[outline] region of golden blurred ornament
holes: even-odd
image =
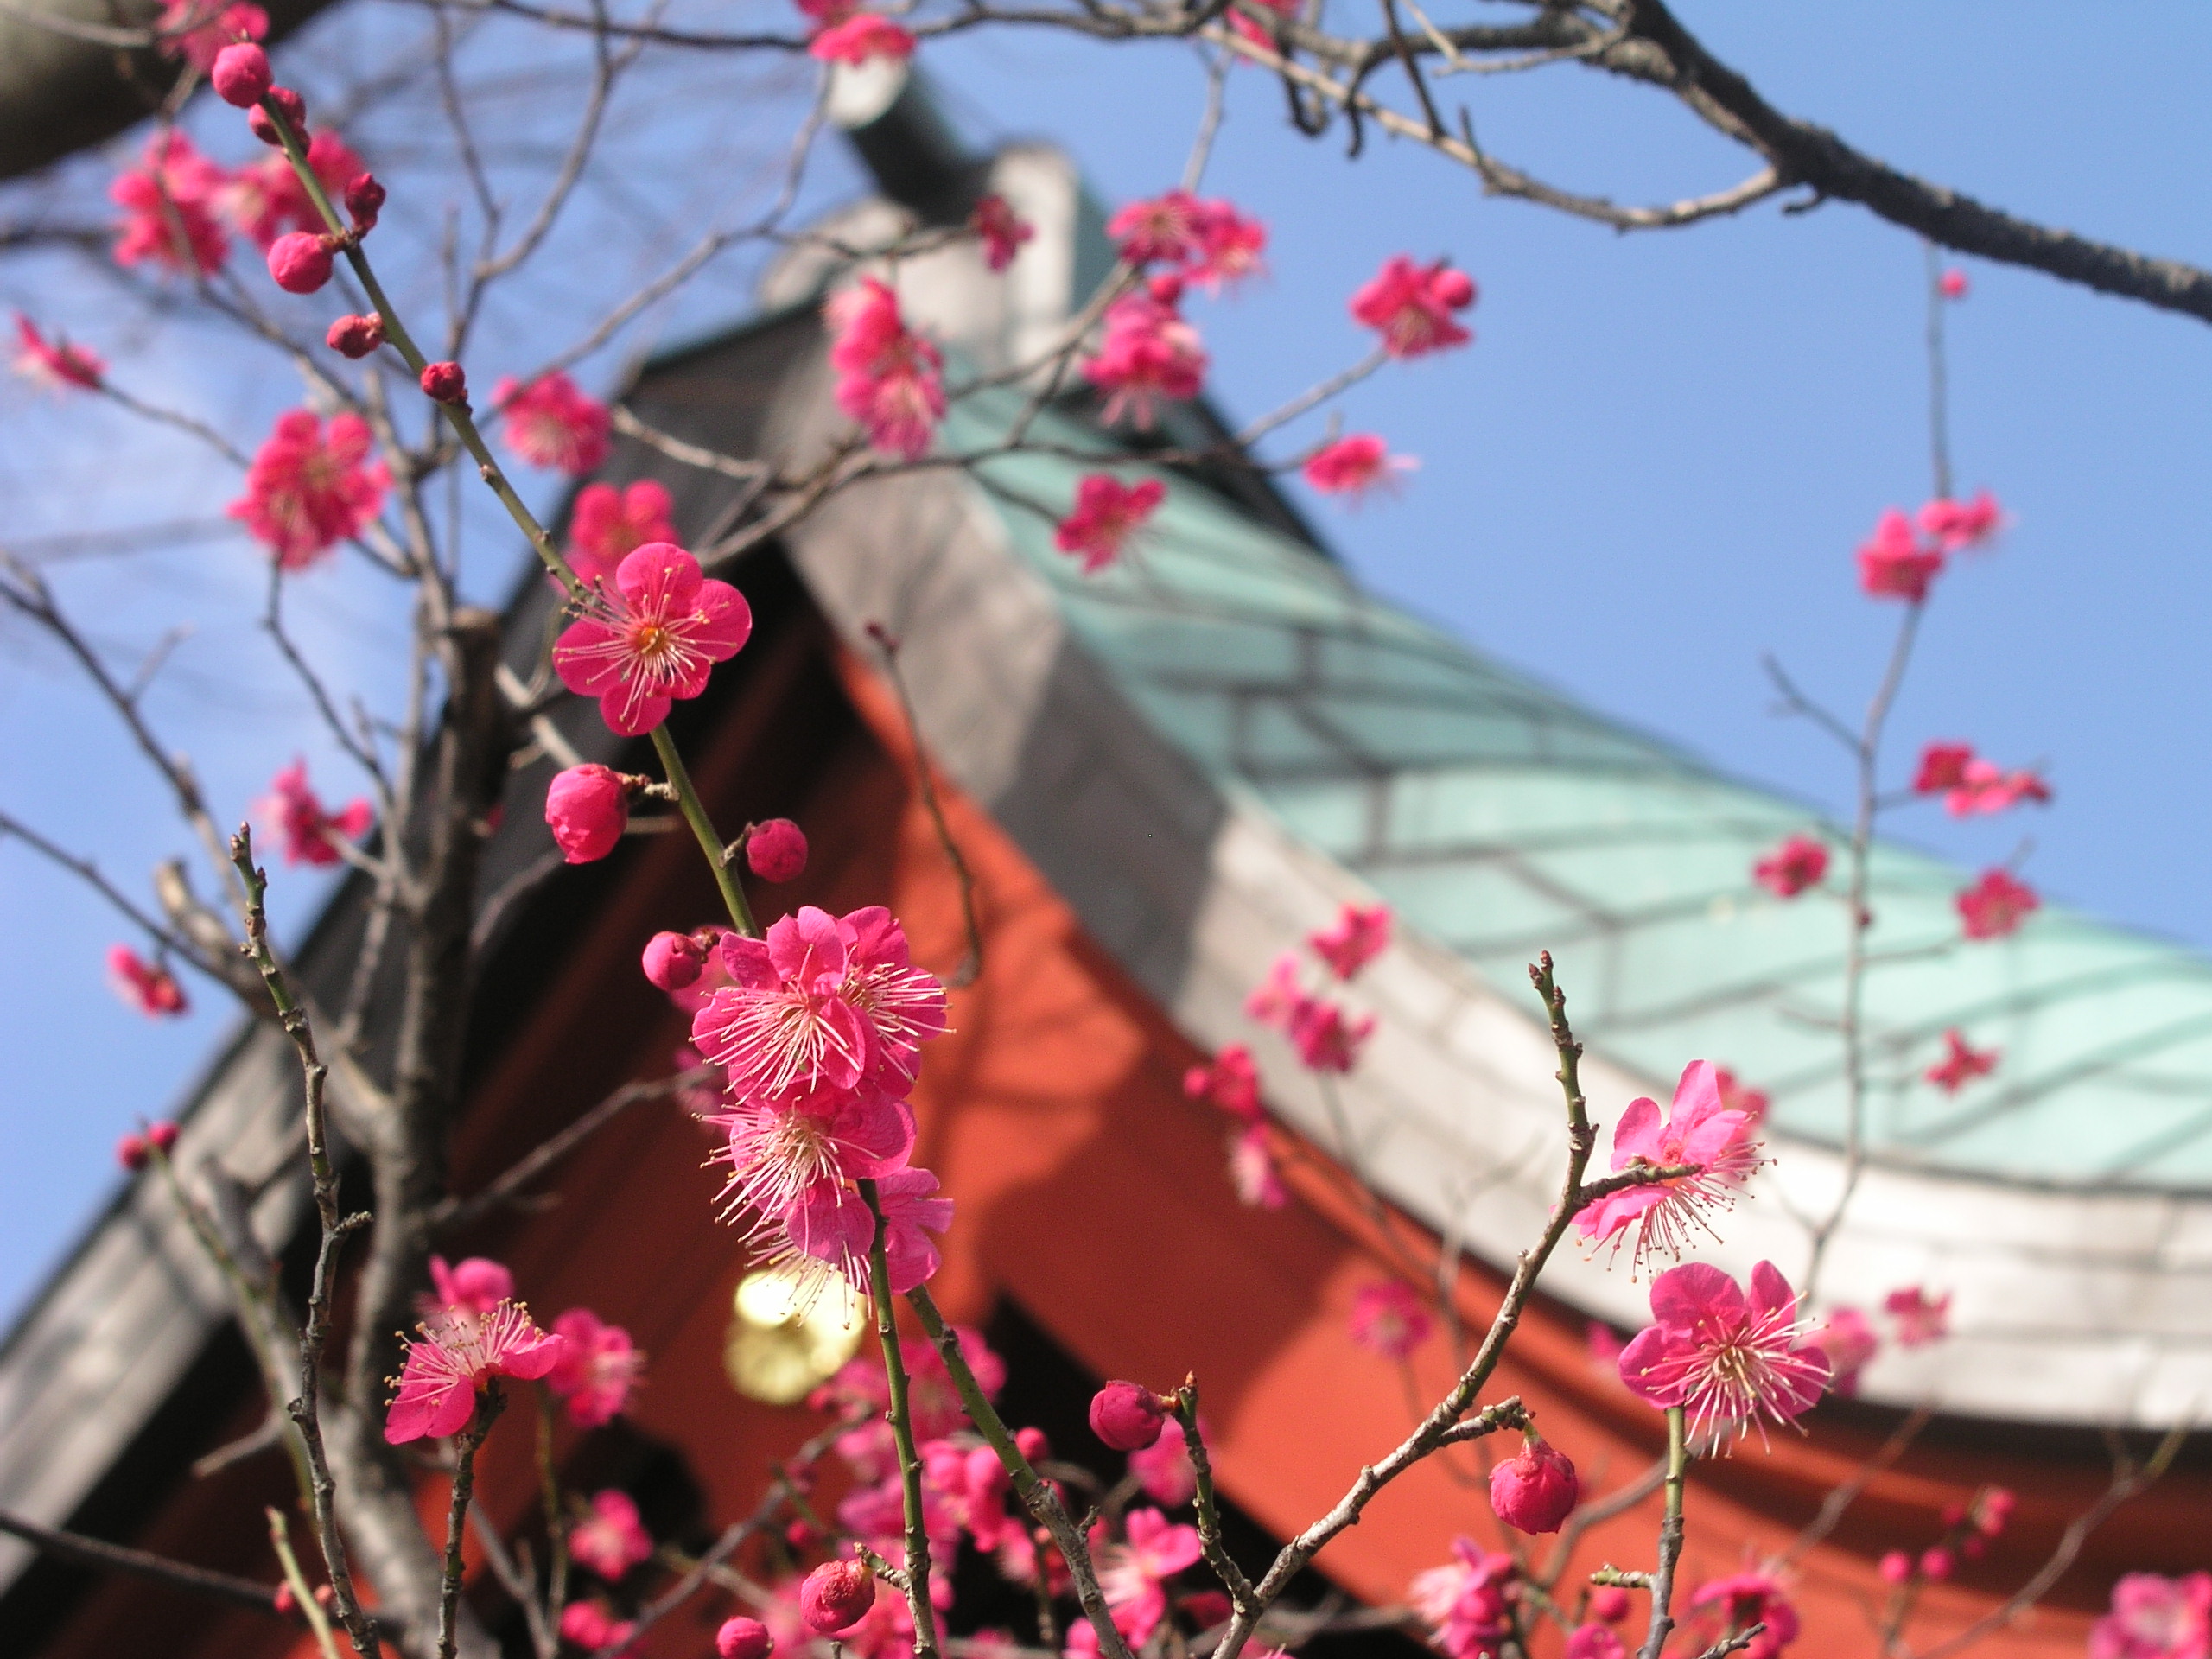
[[[734,1389],[747,1398],[778,1406],[798,1404],[857,1353],[866,1331],[866,1306],[842,1279],[834,1277],[808,1304],[801,1305],[802,1285],[795,1275],[773,1268],[750,1272],[738,1285],[724,1350],[725,1370]]]

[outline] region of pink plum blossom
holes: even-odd
[[[941,981],[911,963],[904,931],[886,909],[870,906],[838,918],[810,905],[771,925],[764,940],[726,933],[718,952],[730,983],[715,992],[694,1018],[693,1041],[708,1058],[729,1068],[732,1087],[740,1098],[753,1101],[787,1099],[823,1089],[848,1090],[871,1078],[880,1092],[902,1093],[918,1067],[921,1044],[945,1029],[945,993]]]
[[[2206,1659],[2212,1652],[2212,1573],[2199,1571],[2173,1579],[2146,1572],[2123,1575],[2113,1586],[2109,1612],[2093,1625],[2088,1637],[2088,1659]]]
[[[1770,1107],[1769,1096],[1765,1092],[1741,1083],[1733,1071],[1725,1067],[1715,1067],[1714,1078],[1724,1109],[1740,1112],[1753,1127],[1764,1122]]]
[[[232,226],[266,254],[288,233],[320,238],[327,229],[317,205],[285,155],[273,155],[245,166],[221,181],[213,203]],[[323,130],[308,137],[306,152],[309,168],[328,197],[339,198],[355,177],[367,177],[361,157],[335,132]]]
[[[1945,805],[1949,816],[1995,815],[2026,801],[2047,804],[2052,798],[2049,785],[2034,770],[2023,768],[2007,770],[1977,756],[1964,763],[1957,783],[1945,792]]]
[[[671,518],[672,500],[665,486],[655,480],[639,480],[621,488],[603,482],[587,485],[576,494],[570,518],[568,557],[581,580],[588,585],[609,583],[624,556],[649,543],[673,543],[677,538]]]
[[[581,616],[563,631],[551,654],[555,669],[570,691],[599,699],[602,718],[611,729],[626,737],[646,734],[666,719],[675,699],[696,697],[706,690],[713,665],[734,655],[750,636],[753,615],[743,595],[728,583],[702,577],[696,559],[671,543],[645,543],[626,556],[617,569],[613,592],[594,594],[585,601]]]
[[[215,215],[216,200],[227,177],[220,168],[199,152],[184,133],[169,128],[149,138],[138,168],[124,172],[110,185],[110,198],[126,213],[112,253],[117,264],[128,267],[149,261],[173,273],[195,276],[211,276],[221,267],[228,253],[228,238]]]
[[[1753,880],[1781,899],[1790,899],[1819,884],[1826,873],[1830,856],[1823,843],[1802,834],[1789,836],[1779,847],[1754,863]]]
[[[2018,928],[2024,918],[2040,906],[2040,898],[2033,889],[1999,868],[1985,872],[1976,885],[1957,894],[1955,903],[1961,919],[1964,936],[1971,940],[1987,940],[2007,937]]]
[[[1967,503],[1938,498],[1923,504],[1916,516],[1918,528],[1936,543],[1947,555],[1985,546],[2005,526],[2004,512],[1989,491],[1984,489]]]
[[[1626,1659],[1625,1650],[1618,1635],[1604,1623],[1580,1625],[1569,1634],[1564,1651],[1564,1659]]]
[[[1080,557],[1084,575],[1091,575],[1115,563],[1134,543],[1166,494],[1160,480],[1147,479],[1126,486],[1107,474],[1089,474],[1078,480],[1074,509],[1055,529],[1055,544],[1062,552]]]
[[[1160,1510],[1147,1508],[1129,1510],[1124,1520],[1124,1541],[1095,1548],[1098,1580],[1116,1625],[1134,1646],[1141,1646],[1166,1618],[1168,1606],[1165,1582],[1198,1560],[1204,1554],[1199,1535],[1192,1527],[1170,1522]]]
[[[585,1516],[569,1529],[567,1545],[571,1556],[611,1583],[620,1580],[631,1567],[651,1558],[654,1543],[642,1525],[637,1503],[628,1494],[617,1489],[605,1489],[594,1496]]]
[[[1300,981],[1299,959],[1294,952],[1285,951],[1274,959],[1263,981],[1249,995],[1243,1009],[1249,1018],[1271,1027],[1286,1027],[1298,1007],[1308,1000]]]
[[[1692,1173],[1624,1188],[1589,1204],[1575,1219],[1586,1241],[1620,1240],[1632,1225],[1637,1230],[1631,1262],[1637,1270],[1657,1252],[1679,1259],[1694,1229],[1711,1230],[1706,1217],[1712,1209],[1729,1205],[1760,1160],[1749,1118],[1723,1106],[1716,1068],[1701,1059],[1685,1066],[1663,1123],[1656,1101],[1640,1096],[1624,1110],[1615,1129],[1611,1170],[1617,1174],[1637,1167],[1669,1168],[1694,1166]]]
[[[1689,1599],[1690,1611],[1721,1620],[1726,1632],[1739,1632],[1758,1623],[1766,1625],[1760,1636],[1741,1651],[1750,1659],[1774,1659],[1796,1639],[1802,1624],[1780,1580],[1771,1572],[1747,1571],[1702,1585]]]
[[[1916,1284],[1891,1291],[1885,1298],[1884,1307],[1896,1323],[1896,1338],[1901,1346],[1910,1349],[1940,1341],[1948,1334],[1948,1315],[1953,1298],[1948,1292],[1939,1298],[1929,1298],[1922,1286]]]
[[[547,1389],[563,1401],[569,1422],[580,1429],[603,1427],[625,1409],[630,1395],[641,1382],[645,1359],[624,1328],[603,1322],[588,1308],[569,1309],[554,1322],[554,1332],[564,1344],[559,1360],[545,1376]]]
[[[1260,1123],[1265,1116],[1259,1097],[1257,1070],[1249,1049],[1243,1044],[1226,1045],[1210,1064],[1190,1068],[1185,1073],[1183,1084],[1185,1095],[1194,1101],[1206,1101],[1247,1125]]]
[[[1663,1272],[1654,1280],[1649,1298],[1656,1323],[1634,1338],[1620,1355],[1619,1375],[1629,1389],[1657,1408],[1684,1409],[1698,1440],[1715,1446],[1764,1423],[1792,1421],[1818,1402],[1832,1375],[1829,1361],[1797,1316],[1797,1300],[1778,1269],[1763,1261],[1752,1268],[1749,1295],[1724,1271],[1705,1263],[1689,1263]]]
[[[810,1262],[840,1274],[855,1290],[867,1295],[873,1291],[869,1255],[875,1232],[874,1219],[865,1200],[854,1192],[824,1185],[810,1189],[783,1217],[788,1245],[779,1245],[774,1258],[779,1264],[804,1268]],[[950,1199],[937,1196],[939,1182],[929,1170],[909,1166],[892,1170],[874,1179],[882,1219],[888,1287],[893,1294],[904,1294],[932,1278],[941,1264],[941,1254],[931,1234],[942,1234],[950,1224],[954,1206]]]
[[[713,1160],[730,1170],[719,1199],[725,1220],[741,1212],[755,1217],[747,1238],[780,1243],[789,1216],[804,1202],[831,1204],[855,1180],[885,1176],[905,1166],[914,1142],[916,1124],[904,1102],[882,1096],[828,1088],[792,1100],[746,1101],[708,1121],[725,1132],[727,1142]]]
[[[1377,1023],[1371,1014],[1350,1018],[1339,1005],[1320,999],[1311,999],[1293,1014],[1287,1033],[1303,1064],[1312,1071],[1339,1074],[1349,1073],[1357,1063],[1362,1048]]]
[[[1309,935],[1306,943],[1340,981],[1349,981],[1387,947],[1392,935],[1393,914],[1387,904],[1362,906],[1348,903],[1342,906],[1337,920],[1327,928]]]
[[[1034,228],[1020,219],[1003,196],[989,193],[980,199],[970,214],[967,226],[978,238],[983,249],[986,267],[994,273],[1003,271],[1014,262],[1022,245],[1034,238]]]
[[[1879,598],[1901,598],[1916,605],[1924,601],[1932,582],[1942,569],[1946,559],[1941,545],[1923,544],[1915,534],[1912,524],[1900,510],[1888,509],[1879,517],[1873,535],[1856,550],[1861,588],[1868,595]]]
[[[1210,360],[1194,328],[1182,318],[1175,303],[1147,292],[1128,296],[1114,302],[1105,313],[1103,334],[1098,352],[1081,365],[1084,376],[1108,395],[1100,416],[1109,426],[1126,416],[1140,429],[1153,426],[1159,402],[1185,400],[1198,396]]]
[[[837,376],[833,391],[839,409],[864,429],[875,448],[912,461],[925,453],[945,409],[940,354],[935,345],[906,326],[893,290],[871,276],[832,296],[824,308],[834,337],[829,359]]]
[[[333,839],[358,843],[367,835],[373,821],[373,811],[367,799],[359,797],[336,813],[328,812],[308,785],[306,761],[297,758],[292,765],[279,771],[271,780],[270,794],[257,804],[257,813],[280,840],[283,856],[287,863],[327,867],[340,862],[341,855]]]
[[[155,1017],[182,1015],[189,1005],[181,987],[167,967],[143,960],[128,946],[119,944],[110,947],[105,958],[108,982],[120,1000],[142,1014]]]
[[[1967,769],[1975,758],[1974,747],[1969,744],[1933,741],[1923,747],[1912,786],[1916,793],[1934,794],[1957,789],[1965,783]]]
[[[1192,193],[1177,187],[1155,198],[1133,201],[1120,208],[1107,223],[1106,230],[1122,259],[1138,266],[1158,264],[1179,265],[1193,262],[1202,254],[1201,228],[1209,207]]]
[[[597,1600],[573,1601],[563,1609],[558,1625],[560,1637],[593,1656],[610,1649],[618,1656],[630,1652],[636,1622],[619,1619]]]
[[[247,3],[217,4],[212,0],[165,0],[155,24],[157,48],[163,56],[182,59],[193,68],[205,74],[225,48],[241,40],[257,41],[265,39],[269,26],[268,16],[260,5]]]
[[[31,319],[18,312],[16,318],[20,348],[12,364],[16,372],[35,384],[50,389],[70,387],[95,391],[102,388],[105,360],[87,348],[73,346],[63,336],[48,342]]]
[[[1433,1321],[1419,1293],[1402,1280],[1389,1279],[1364,1284],[1355,1293],[1350,1329],[1353,1342],[1361,1348],[1392,1361],[1403,1361],[1420,1347],[1433,1329]]]
[[[901,63],[912,55],[916,43],[914,36],[899,24],[878,14],[862,11],[855,14],[817,34],[810,43],[809,53],[820,61],[859,66],[877,56]]]
[[[1389,455],[1384,440],[1373,434],[1353,434],[1328,444],[1308,459],[1300,471],[1308,484],[1320,493],[1343,496],[1356,504],[1377,489],[1395,491],[1398,474],[1414,469],[1419,463],[1410,457]]]
[[[1944,1034],[1947,1053],[1942,1059],[1929,1066],[1923,1074],[1926,1080],[1949,1095],[1955,1095],[1972,1080],[1992,1073],[2002,1055],[2000,1050],[1975,1050],[1969,1046],[1957,1027],[1950,1027]]]
[[[441,1438],[454,1434],[467,1424],[474,1410],[477,1395],[498,1377],[534,1379],[546,1376],[561,1362],[567,1344],[563,1338],[538,1330],[522,1305],[503,1300],[479,1318],[463,1320],[440,1317],[424,1320],[408,1345],[397,1392],[387,1415],[384,1438],[394,1445],[424,1437]]]
[[[1513,1605],[1517,1595],[1516,1568],[1510,1554],[1484,1551],[1471,1539],[1461,1535],[1452,1543],[1455,1561],[1417,1573],[1410,1584],[1408,1599],[1429,1629],[1431,1641],[1450,1659],[1481,1659],[1495,1656],[1513,1631]]]
[[[268,550],[281,569],[298,570],[314,564],[339,543],[358,535],[379,511],[390,481],[384,462],[369,459],[373,438],[367,423],[359,416],[340,412],[326,423],[310,410],[297,409],[281,415],[247,470],[244,495],[225,510]]]
[[[504,436],[508,446],[530,466],[559,470],[574,478],[597,470],[611,449],[611,416],[606,406],[582,391],[567,374],[556,372],[524,385],[509,376],[494,385],[491,404],[504,415]]]
[[[442,1256],[433,1255],[429,1262],[433,1289],[416,1299],[418,1313],[423,1319],[480,1320],[502,1303],[514,1300],[516,1287],[512,1272],[502,1264],[488,1258],[471,1257],[450,1265]]]
[[[1263,1123],[1254,1123],[1230,1137],[1229,1166],[1231,1182],[1241,1203],[1247,1206],[1273,1210],[1283,1208],[1287,1201],[1288,1193],[1281,1178],[1268,1134]]]
[[[1879,1338],[1864,1313],[1853,1306],[1839,1306],[1809,1333],[1809,1340],[1819,1346],[1829,1360],[1833,1392],[1843,1397],[1853,1397],[1858,1390],[1860,1372],[1879,1351]]]
[[[1242,214],[1233,205],[1224,200],[1204,203],[1198,233],[1199,252],[1184,273],[1189,281],[1211,294],[1232,287],[1264,270],[1262,257],[1268,237],[1263,222]]]
[[[1136,1478],[1142,1490],[1157,1503],[1173,1509],[1192,1501],[1196,1491],[1196,1472],[1184,1434],[1180,1431],[1161,1433],[1151,1445],[1128,1453],[1128,1471]],[[1202,1442],[1211,1432],[1207,1421],[1202,1415],[1198,1423]]]
[[[1383,350],[1393,358],[1406,359],[1470,342],[1474,335],[1457,321],[1455,314],[1471,306],[1478,297],[1475,285],[1468,276],[1441,259],[1427,267],[1419,266],[1408,256],[1397,254],[1386,262],[1379,273],[1355,294],[1349,307],[1355,320],[1381,334]]]

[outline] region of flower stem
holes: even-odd
[[[654,728],[651,734],[670,784],[676,794],[680,810],[695,834],[715,879],[728,912],[739,932],[751,938],[760,934],[740,884],[725,855],[725,847],[702,804],[677,747],[664,724]]]
[[[523,502],[491,453],[465,404],[442,404],[445,416],[478,467],[479,472],[543,563],[572,599],[582,598],[587,590],[575,571]],[[386,337],[414,374],[419,376],[429,362],[399,317],[357,240],[348,239],[343,247],[347,260],[381,321]],[[333,236],[350,238],[350,232],[307,159],[303,134],[295,130],[280,108],[266,99],[261,106],[278,131],[295,174]]]
[[[1208,1454],[1198,1424],[1198,1399],[1195,1379],[1187,1380],[1174,1395],[1176,1421],[1193,1468],[1195,1504],[1202,1547],[1208,1562],[1228,1591],[1236,1609],[1255,1619],[1263,1610],[1258,1604],[1250,1581],[1228,1552],[1221,1536],[1217,1496]]]
[[[1108,1659],[1133,1659],[1127,1640],[1111,1620],[1086,1543],[1051,1484],[1043,1478],[1015,1443],[1012,1433],[990,1402],[965,1358],[957,1333],[949,1326],[925,1286],[918,1286],[906,1295],[926,1333],[940,1354],[971,1423],[999,1457],[1027,1509],[1052,1535],[1069,1567],[1078,1599]]]
[[[436,1659],[453,1659],[458,1642],[457,1613],[462,1583],[462,1548],[467,1515],[473,1494],[475,1456],[505,1405],[505,1399],[495,1382],[480,1398],[475,1414],[456,1438],[456,1459],[448,1511],[448,1535],[440,1598]]]
[[[1664,1486],[1664,1513],[1659,1538],[1656,1566],[1650,1580],[1650,1623],[1637,1659],[1659,1659],[1675,1623],[1670,1612],[1674,1573],[1683,1540],[1683,1496],[1688,1459],[1685,1409],[1675,1406],[1666,1410],[1668,1431],[1668,1464]]]
[[[888,1416],[899,1454],[904,1514],[903,1588],[914,1625],[914,1659],[936,1659],[938,1650],[930,1588],[931,1557],[922,1495],[922,1469],[913,1434],[907,1374],[903,1361],[887,1264],[887,1229],[875,1180],[861,1179],[858,1185],[875,1222],[868,1257],[875,1325],[885,1361],[888,1395]]]

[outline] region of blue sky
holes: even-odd
[[[1239,71],[1207,186],[1269,221],[1272,276],[1237,297],[1192,308],[1215,358],[1215,393],[1236,416],[1253,416],[1354,359],[1363,347],[1343,302],[1388,253],[1452,254],[1482,285],[1473,349],[1389,371],[1351,395],[1347,416],[1424,462],[1400,500],[1313,514],[1363,578],[1503,659],[1744,774],[1831,809],[1844,804],[1842,758],[1806,726],[1775,717],[1758,662],[1771,650],[1816,694],[1853,709],[1872,685],[1893,616],[1856,594],[1849,559],[1883,506],[1915,505],[1928,491],[1918,243],[1848,206],[1629,237],[1481,194],[1470,177],[1408,144],[1374,141],[1358,162],[1287,129],[1276,88]],[[1968,738],[2003,761],[2047,761],[2059,798],[2050,811],[1971,826],[1916,818],[1900,832],[1967,863],[2007,859],[2032,834],[2027,871],[2046,891],[2103,915],[2212,947],[2212,891],[2200,846],[2212,804],[2205,755],[2212,475],[2203,461],[2212,330],[2024,272],[1965,262],[1974,292],[1950,312],[1955,448],[1961,486],[1993,488],[2017,520],[1999,550],[1946,579],[1897,723],[1898,760],[1926,736]],[[1896,163],[2029,216],[2152,251],[2212,264],[2212,112],[2200,94],[2212,14],[2179,3],[2133,8],[2127,29],[2085,30],[2075,8],[2024,3],[1876,7],[1685,4],[1685,19],[1777,104]],[[111,1187],[113,1137],[180,1095],[229,1026],[212,991],[190,1020],[152,1027],[120,1009],[99,986],[99,952],[119,933],[97,904],[11,847],[0,848],[0,974],[11,1065],[0,1190],[0,1311],[16,1305]],[[244,545],[215,536],[140,561],[81,560],[60,579],[120,656],[135,657],[172,626],[193,628],[154,697],[232,813],[296,750],[350,793],[329,744],[301,722],[251,626],[260,578]],[[1198,112],[1201,80],[1184,54],[1025,34],[964,35],[929,54],[949,102],[971,135],[1047,137],[1070,148],[1109,200],[1175,182]],[[1658,93],[1570,67],[1448,84],[1494,151],[1570,188],[1664,200],[1731,183],[1749,164]],[[0,804],[52,829],[137,888],[153,859],[182,848],[128,753],[51,652],[12,626],[0,632],[0,738],[13,762]],[[236,486],[182,448],[128,432],[132,465],[113,465],[124,428],[10,392],[0,397],[0,479],[18,537],[118,524],[214,518]],[[250,435],[297,392],[246,372],[209,373],[207,339],[168,322],[98,335],[100,294],[73,272],[22,261],[0,269],[0,306],[23,304],[96,340],[138,384]],[[402,635],[388,593],[357,573],[302,588],[294,605],[320,659],[379,689],[378,661]],[[631,351],[740,314],[747,269],[741,263],[590,365],[604,385]],[[758,162],[772,153],[785,104],[738,115],[704,65],[684,70],[726,157]],[[630,246],[601,239],[577,279],[610,286],[664,254],[688,183],[666,183]],[[495,316],[491,353],[561,323],[570,299],[537,289]],[[849,164],[833,155],[808,182],[810,201],[854,188]],[[296,878],[280,885],[280,920],[309,914],[317,890]],[[642,123],[622,139],[639,157],[677,139]],[[324,32],[390,29],[372,14]]]

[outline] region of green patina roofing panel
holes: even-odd
[[[1509,995],[1525,996],[1524,964],[1538,948],[1553,950],[1576,997],[1578,1029],[1595,1049],[1653,1078],[1671,1077],[1688,1058],[1709,1057],[1770,1092],[1776,1127],[1828,1143],[1840,1141],[1845,1103],[1832,1021],[1841,988],[1843,928],[1839,906],[1815,896],[1783,903],[1750,883],[1751,861],[1810,817],[1802,806],[1723,777],[1661,741],[1595,715],[1351,585],[1344,571],[1174,476],[1140,555],[1091,578],[1054,549],[1046,505],[1065,512],[1084,464],[1031,453],[992,462],[984,472],[1015,548],[1056,594],[1070,626],[1149,721],[1218,781],[1257,802],[1293,833],[1341,862]],[[1953,900],[1967,874],[1910,849],[1885,844],[1872,861],[1873,952],[1864,997],[1872,1078],[1866,1131],[1878,1156],[1979,1174],[2070,1185],[2212,1185],[2212,963],[2181,948],[2048,906],[2006,941],[1961,944]],[[1997,1076],[1951,1098],[1920,1079],[1951,1026],[2004,1054]],[[949,423],[959,448],[983,448],[1020,405],[1003,392],[962,399]],[[1066,448],[1106,453],[1089,429],[1048,416],[1034,435]]]

